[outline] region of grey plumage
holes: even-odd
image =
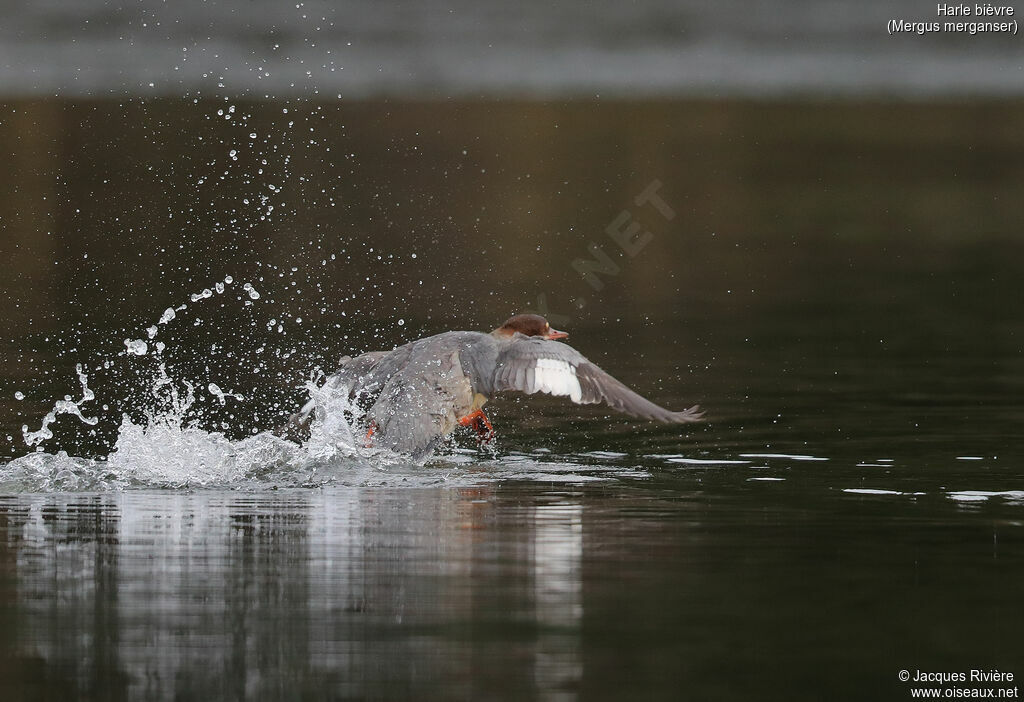
[[[680,412],[669,411],[635,393],[566,344],[534,335],[500,333],[500,328],[491,334],[475,332],[448,332],[408,343],[389,352],[374,352],[343,360],[340,370],[326,381],[337,388],[350,387],[350,400],[365,412],[365,426],[372,429],[372,445],[420,457],[428,452],[458,425],[458,420],[480,408],[494,393],[506,391],[539,392],[568,397],[578,404],[606,403],[609,407],[629,415],[667,423],[701,422],[704,414],[695,406]],[[308,405],[290,419],[288,427],[308,427],[312,407]]]
[[[579,384],[580,398],[573,401],[579,404],[591,404],[603,402],[612,408],[626,414],[665,423],[688,423],[701,421],[704,416],[697,405],[680,412],[670,411],[644,398],[598,367],[577,351],[566,344],[537,337],[519,337],[510,341],[498,358],[499,368],[505,369],[499,375],[493,391],[516,390],[531,394],[538,390],[535,378],[537,362],[542,359],[562,362],[570,367]],[[526,381],[519,381],[518,370],[525,367],[529,370]],[[517,382],[508,382],[514,371]]]

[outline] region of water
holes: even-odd
[[[5,563],[4,685],[11,694],[113,699],[197,697],[351,697],[472,697],[621,698],[642,689],[648,697],[791,698],[900,699],[899,668],[963,668],[965,644],[980,666],[1015,671],[1021,658],[1015,602],[1020,549],[1020,498],[961,504],[937,492],[918,497],[852,495],[828,488],[819,468],[783,459],[773,462],[788,483],[749,483],[752,470],[659,470],[657,477],[588,485],[526,478],[470,487],[358,488],[268,492],[147,492],[6,496],[0,502]]]
[[[375,103],[241,102],[226,121],[222,101],[133,100],[125,102],[51,100],[0,105],[0,140],[11,161],[1,179],[0,340],[0,662],[5,698],[484,698],[907,699],[898,671],[985,668],[1022,673],[1018,582],[1022,573],[1022,320],[1015,307],[1021,271],[1019,192],[1024,184],[1024,111],[1018,103],[850,104],[670,101],[643,103]],[[574,346],[628,384],[671,409],[701,403],[709,423],[683,427],[652,426],[541,396],[497,399],[487,407],[499,435],[494,453],[479,453],[466,432],[424,465],[364,451],[339,423],[302,448],[271,436],[342,354],[380,348],[448,328],[492,329],[510,312],[543,304]],[[622,254],[605,230],[625,211],[652,234],[643,251]],[[596,242],[620,267],[597,291],[572,266]],[[674,217],[635,200],[655,180]],[[45,416],[63,401],[82,413],[61,413],[38,435]]]

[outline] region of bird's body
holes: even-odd
[[[531,394],[537,392],[567,397],[577,404],[606,402],[610,407],[630,415],[670,423],[699,422],[703,416],[696,406],[681,412],[673,412],[648,401],[597,367],[573,348],[556,340],[568,335],[552,329],[543,318],[535,315],[517,315],[493,332],[451,331],[411,342],[388,352],[373,352],[342,360],[341,368],[326,381],[338,388],[347,388],[352,403],[364,411],[368,443],[397,452],[421,456],[432,450],[441,440],[459,426],[473,426],[483,438],[493,432],[481,408],[495,393],[514,390]],[[313,403],[291,419],[290,426],[301,427],[308,424]]]

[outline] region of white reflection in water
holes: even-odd
[[[0,545],[16,555],[17,617],[0,623],[18,627],[19,649],[77,690],[100,676],[116,687],[110,699],[199,697],[258,698],[269,690],[312,684],[333,695],[350,697],[424,690],[455,698],[495,692],[518,680],[517,695],[573,700],[584,671],[581,651],[583,506],[564,502],[496,513],[492,487],[442,490],[334,490],[248,494],[239,492],[66,494],[14,496],[0,502]],[[521,663],[509,662],[507,643],[493,633],[533,616],[538,631]],[[496,617],[495,629],[479,632],[463,624],[472,616]],[[493,678],[495,687],[476,690],[474,685]]]
[[[905,492],[886,489],[866,488],[846,488],[842,490],[844,493],[870,495],[884,495],[907,496],[922,496],[926,494],[925,492]]]
[[[993,497],[1002,498],[1008,503],[1015,504],[1024,504],[1024,490],[985,491],[981,490],[961,490],[948,492],[949,498],[958,502],[983,502],[988,500]]]
[[[538,505],[533,514],[534,534],[533,568],[537,622],[541,631],[536,651],[535,678],[538,690],[546,699],[569,700],[577,698],[574,689],[582,677],[583,669],[580,648],[580,629],[583,612],[582,594],[583,512],[582,504]]]
[[[32,504],[29,510],[28,518],[22,529],[22,537],[26,547],[42,548],[49,537],[50,531],[46,525],[42,515],[42,510],[40,504]]]

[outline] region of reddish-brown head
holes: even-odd
[[[566,332],[555,330],[543,316],[532,314],[519,314],[511,317],[501,326],[493,332],[497,335],[509,336],[518,333],[528,336],[539,336],[546,339],[561,339],[569,337]]]

